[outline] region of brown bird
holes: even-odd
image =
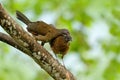
[[[66,54],[68,50],[70,45],[70,41],[72,40],[72,36],[71,38],[70,34],[68,30],[66,30],[65,29],[64,34],[61,35],[50,41],[52,42],[49,43],[52,49],[56,56],[56,54],[61,54],[61,56],[62,60],[65,54]]]
[[[68,42],[72,40],[72,39],[68,30],[66,29],[57,29],[50,24],[48,24],[42,21],[31,22],[24,14],[18,11],[16,11],[17,18],[23,22],[27,25],[27,29],[31,34],[32,32],[32,35],[37,39],[35,40],[39,40],[42,41],[42,45],[44,45],[44,43],[49,42],[50,45],[52,49],[55,54],[61,54],[61,56],[62,60],[64,56],[67,52],[69,48],[70,43]]]
[[[24,14],[19,11],[16,11],[17,18],[23,22],[27,25],[27,29],[31,34],[32,32],[32,34],[36,39],[37,40],[42,41],[42,45],[44,45],[44,43],[49,42],[53,39],[60,35],[65,34],[63,33],[67,30],[65,29],[57,29],[51,25],[46,23],[42,21],[31,22]]]

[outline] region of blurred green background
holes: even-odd
[[[18,10],[22,12],[26,15],[33,21],[42,20],[46,22],[47,23],[55,25],[58,28],[67,28],[70,32],[73,38],[73,40],[71,43],[70,49],[67,54],[64,58],[64,62],[67,68],[73,73],[77,80],[120,80],[120,0],[0,0],[0,1],[4,7],[13,18],[20,24],[24,26],[23,29],[27,26],[15,18],[15,11]],[[26,55],[14,48],[4,43],[0,42],[0,80],[54,80],[43,70],[30,58]],[[46,48],[51,52],[52,52],[50,48],[49,50],[49,45],[46,45]],[[1,32],[5,32],[4,31],[1,27],[0,30]]]

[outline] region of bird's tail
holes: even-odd
[[[25,23],[26,25],[30,23],[31,22],[24,14],[19,11],[16,11],[16,15],[18,19]]]

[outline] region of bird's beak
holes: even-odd
[[[72,41],[72,37],[70,35],[69,40],[70,41]]]
[[[72,37],[71,36],[67,36],[66,39],[66,41],[72,41]]]

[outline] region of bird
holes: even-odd
[[[22,12],[18,11],[16,11],[16,15],[18,19],[27,25],[27,28],[28,32],[29,32],[34,36],[37,41],[42,41],[41,45],[44,46],[45,43],[48,42],[49,42],[58,36],[64,34],[64,32],[68,29],[58,29],[55,27],[53,27],[53,25],[45,23],[44,21],[37,21],[33,22],[28,19]]]
[[[68,30],[69,29],[58,29],[52,25],[50,24],[48,24],[42,21],[37,21],[33,22],[28,19],[24,14],[19,11],[16,11],[16,15],[18,19],[27,25],[27,28],[28,32],[29,32],[34,36],[37,41],[42,41],[41,45],[44,46],[44,45],[47,41],[49,43],[51,48],[55,55],[60,54],[61,56],[62,61],[63,59],[63,58],[67,53],[69,49],[70,43],[71,40],[72,42],[72,38]]]

